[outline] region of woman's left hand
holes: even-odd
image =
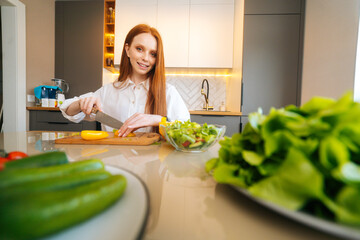
[[[123,125],[119,130],[119,136],[125,137],[126,136],[131,132],[143,127],[154,126],[158,126],[158,125],[161,120],[162,116],[158,115],[139,113],[135,113],[135,114],[125,121]]]

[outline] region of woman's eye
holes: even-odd
[[[139,51],[141,51],[143,49],[139,47],[135,48]]]
[[[152,53],[150,54],[154,57],[156,57],[156,53]]]

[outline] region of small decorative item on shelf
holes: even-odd
[[[107,37],[107,42],[109,46],[113,46],[114,44],[114,36],[110,35]]]
[[[114,19],[115,13],[113,8],[111,7],[109,7],[108,12],[108,23],[114,23]]]
[[[108,57],[106,60],[106,66],[111,67],[113,67],[114,63],[113,65],[113,58],[112,57]]]
[[[224,101],[222,101],[221,105],[219,110],[222,111],[226,111],[226,109]]]

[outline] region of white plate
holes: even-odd
[[[125,176],[127,180],[127,186],[124,194],[116,203],[99,214],[84,222],[46,238],[52,240],[78,240],[82,239],[91,240],[91,239],[98,240],[107,240],[120,239],[124,240],[131,239],[140,239],[144,231],[148,217],[149,203],[149,199],[147,190],[145,186],[138,177],[129,172],[119,168],[108,166],[104,168],[112,174],[120,174]]]
[[[360,228],[356,228],[321,219],[315,216],[302,212],[289,210],[280,206],[253,196],[247,191],[239,187],[231,186],[249,198],[258,203],[272,210],[292,219],[314,228],[331,234],[348,239],[360,239]]]

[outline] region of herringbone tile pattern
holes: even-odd
[[[167,82],[175,86],[185,102],[189,110],[200,110],[205,104],[205,99],[203,95],[201,95],[201,87],[203,79],[207,79],[209,83],[210,88],[209,93],[209,106],[214,106],[214,110],[218,110],[223,101],[226,106],[226,77],[222,76],[186,76],[167,76]],[[204,90],[206,94],[206,84],[204,84]]]

